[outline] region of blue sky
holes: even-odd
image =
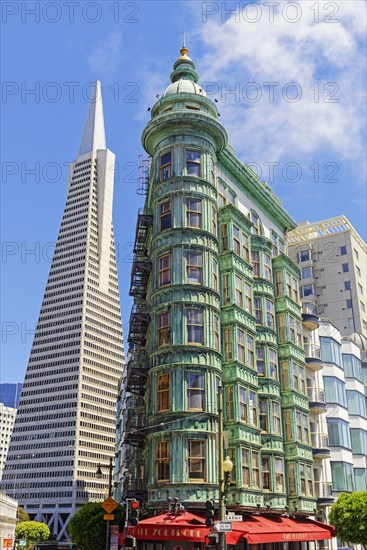
[[[1,382],[17,382],[23,379],[59,227],[66,197],[68,163],[76,157],[87,111],[92,81],[102,80],[105,121],[108,146],[116,155],[118,165],[114,204],[114,221],[118,255],[119,280],[125,335],[131,301],[128,296],[131,263],[130,259],[137,210],[142,204],[142,197],[136,194],[137,160],[142,151],[140,136],[149,116],[148,109],[169,83],[169,76],[181,45],[181,30],[186,31],[190,55],[196,63],[201,83],[211,97],[217,98],[222,122],[228,130],[230,141],[243,163],[249,163],[280,197],[285,207],[296,220],[315,221],[344,214],[366,240],[365,93],[365,1],[309,2],[240,2],[160,1],[126,2],[111,0],[99,2],[51,2],[2,2],[2,183],[1,188],[2,228],[2,341]]]

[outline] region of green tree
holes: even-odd
[[[106,512],[102,509],[101,503],[95,502],[89,502],[79,509],[68,524],[68,530],[72,540],[83,548],[83,550],[105,550],[106,532],[106,520],[102,519]],[[119,524],[123,521],[124,515],[124,509],[119,505],[113,512],[115,519],[113,523]]]
[[[29,515],[27,514],[23,508],[19,506],[17,510],[17,521],[18,523],[28,521],[30,521]]]
[[[345,542],[355,544],[360,544],[366,548],[367,546],[367,491],[347,493],[341,493],[338,499],[332,506],[328,519],[330,524],[335,526],[338,538]]]
[[[18,523],[15,529],[15,536],[17,540],[26,540],[27,544],[26,549],[28,550],[32,550],[40,540],[47,540],[50,534],[50,530],[44,523],[32,521],[25,521]]]

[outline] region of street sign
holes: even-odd
[[[225,516],[225,520],[228,521],[241,521],[241,523],[243,519],[242,515],[229,514]]]
[[[109,521],[113,521],[114,519],[114,514],[104,514],[103,519]]]
[[[215,525],[215,529],[219,532],[231,532],[232,530],[232,522],[230,521],[218,521]]]
[[[110,514],[118,505],[116,501],[111,497],[108,497],[102,504],[102,506],[107,513]]]

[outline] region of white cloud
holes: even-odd
[[[280,0],[280,6],[276,9],[274,23],[270,22],[267,9],[262,5],[262,17],[257,23],[249,23],[241,15],[238,22],[233,17],[222,22],[219,3],[219,13],[207,18],[197,33],[203,42],[207,53],[200,62],[200,75],[203,82],[215,82],[221,91],[216,94],[222,121],[228,130],[230,140],[239,155],[247,162],[251,160],[276,162],[291,158],[296,161],[303,157],[310,159],[326,151],[331,160],[362,160],[364,153],[361,137],[365,123],[364,98],[364,49],[360,42],[364,39],[365,3],[353,0],[338,2],[299,2],[302,15],[297,23],[289,23],[282,15],[282,10],[288,2]],[[302,98],[293,104],[282,97],[283,86],[292,81],[296,82],[302,90]],[[243,93],[248,82],[257,82],[261,88],[262,96],[256,103],[248,101]],[[280,82],[274,89],[275,101],[269,102],[269,87],[264,86],[264,82]],[[319,23],[315,22],[315,13],[309,8],[316,3],[319,7]],[[226,90],[232,90],[238,82],[239,95],[226,94]],[[338,19],[337,23],[323,22],[328,16]],[[317,85],[319,89],[320,100],[315,102]],[[330,6],[339,9],[333,16]],[[296,90],[289,87],[289,98]]]
[[[121,33],[117,30],[114,31],[110,32],[108,36],[89,54],[88,59],[89,68],[98,73],[103,72],[105,73],[114,70],[120,55]]]

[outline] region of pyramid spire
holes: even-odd
[[[101,86],[101,83],[98,79],[95,84],[87,117],[81,142],[78,155],[82,155],[93,150],[106,149],[106,143],[104,121]]]

